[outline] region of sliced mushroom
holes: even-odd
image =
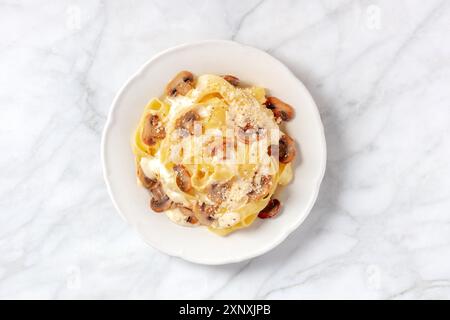
[[[226,195],[227,191],[231,188],[232,184],[232,180],[230,180],[224,183],[214,183],[209,186],[207,191],[207,195],[209,199],[215,203],[219,204],[225,200]]]
[[[159,184],[152,189],[151,188],[151,192],[153,196],[151,200],[150,205],[151,209],[156,212],[162,212],[167,210],[171,208],[173,203],[170,199],[164,192],[160,183],[157,183]]]
[[[260,181],[255,181],[253,182],[252,191],[251,191],[246,195],[250,198],[249,199],[254,201],[259,200],[267,196],[270,191],[272,184],[272,176],[268,175],[262,175]]]
[[[176,182],[179,188],[184,192],[189,193],[191,190],[192,192],[191,176],[189,172],[184,165],[176,165],[172,168],[177,174],[176,178]]]
[[[152,210],[159,213],[170,209],[172,205],[172,202],[166,194],[163,198],[152,198],[150,204]]]
[[[246,144],[248,144],[252,141],[254,140],[258,141],[266,136],[266,129],[262,128],[255,128],[250,124],[246,124],[245,127],[238,127],[237,136],[240,141]]]
[[[175,126],[177,130],[178,128],[178,133],[180,137],[185,137],[189,135],[194,135],[195,122],[199,121],[200,117],[198,113],[194,110],[190,110],[183,115],[179,118],[177,120]]]
[[[265,104],[268,109],[271,109],[275,117],[275,118],[279,118],[284,121],[288,121],[292,119],[294,115],[294,109],[288,104],[275,97],[267,97]]]
[[[178,94],[183,95],[187,94],[193,87],[194,78],[192,73],[188,71],[181,71],[167,84],[166,88],[166,92],[167,96],[177,96]]]
[[[285,134],[280,138],[279,143],[278,151],[279,153],[279,160],[280,162],[285,164],[291,162],[294,158],[296,154],[296,150],[294,140],[286,134]]]
[[[275,199],[271,199],[268,203],[267,205],[258,215],[259,218],[264,219],[275,217],[279,213],[281,208],[281,204],[279,200]]]
[[[213,214],[214,216],[216,209],[214,206],[204,203],[198,204],[197,202],[194,206],[194,210],[196,218],[197,218],[201,225],[203,225],[207,226],[211,225],[214,220]]]
[[[158,115],[150,114],[145,117],[144,122],[142,134],[142,141],[146,144],[150,146],[156,144],[157,140],[162,139],[164,138],[166,134],[165,132],[165,128],[163,127]]]
[[[231,75],[224,75],[223,78],[224,79],[232,85],[236,87],[239,86],[240,82],[239,78],[236,77]]]
[[[139,180],[145,188],[150,189],[150,190],[155,187],[158,183],[159,182],[155,179],[148,178],[144,173],[140,165],[141,164],[137,164],[137,175]]]

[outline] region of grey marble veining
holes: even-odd
[[[450,1],[273,1],[44,1],[3,1],[0,5],[0,239],[0,298],[297,298],[367,298],[371,299],[450,298],[450,5]],[[311,91],[319,106],[327,137],[329,159],[326,174],[317,203],[306,222],[281,245],[264,256],[233,265],[211,267],[192,264],[160,253],[146,246],[114,211],[103,182],[100,160],[100,135],[114,94],[131,74],[154,54],[170,46],[201,39],[230,39],[266,50],[289,66]]]

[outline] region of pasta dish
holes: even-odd
[[[208,74],[195,77],[191,72],[181,71],[169,82],[163,95],[150,101],[145,108],[132,138],[132,147],[135,157],[138,182],[151,193],[150,208],[157,213],[165,213],[170,220],[182,226],[205,226],[216,234],[223,235],[249,226],[258,218],[265,219],[275,217],[281,209],[281,203],[273,196],[278,187],[288,184],[293,176],[292,163],[297,153],[293,139],[280,129],[280,125],[294,117],[294,110],[290,105],[275,97],[267,95],[263,87],[243,85],[238,78],[230,75],[221,76]]]

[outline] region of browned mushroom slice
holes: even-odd
[[[207,226],[211,225],[214,220],[213,216],[215,213],[216,209],[214,206],[204,203],[200,204],[196,203],[194,206],[195,217],[197,218],[201,225],[203,225]]]
[[[264,219],[275,217],[279,213],[281,208],[281,204],[279,200],[275,199],[271,199],[268,203],[267,205],[258,215],[259,218]]]
[[[258,141],[266,136],[266,129],[262,128],[255,128],[250,124],[246,124],[245,127],[238,127],[237,134],[238,139],[242,142],[246,144],[248,144],[252,141],[254,140]]]
[[[296,154],[295,144],[293,139],[286,134],[285,134],[280,138],[279,142],[279,146],[278,150],[279,154],[279,160],[280,162],[285,164],[291,162],[294,158]]]
[[[177,174],[176,178],[176,182],[179,188],[184,192],[188,193],[192,190],[191,177],[191,176],[188,170],[182,165],[176,165],[172,168]]]
[[[162,212],[167,210],[170,209],[173,203],[170,199],[164,192],[160,183],[158,183],[158,185],[151,189],[151,192],[153,196],[151,200],[150,205],[151,209],[156,212]]]
[[[187,94],[193,87],[193,82],[194,78],[192,73],[188,71],[182,71],[176,75],[168,84],[166,87],[166,92],[167,96],[177,96],[178,94],[183,95]]]
[[[263,177],[262,175],[260,181],[254,181],[252,191],[251,191],[246,195],[250,198],[249,199],[254,201],[259,200],[265,197],[270,191],[272,184],[272,177],[269,175],[264,175]]]
[[[154,188],[158,183],[159,182],[155,179],[148,178],[144,173],[139,163],[137,165],[137,176],[139,180],[145,188],[150,189]]]
[[[232,184],[232,180],[230,180],[224,183],[214,183],[209,186],[207,191],[207,195],[209,199],[215,203],[219,204],[224,201],[228,190],[230,190]]]
[[[288,121],[292,119],[294,115],[294,109],[288,104],[275,97],[267,97],[265,104],[268,109],[271,109],[275,117],[275,118],[279,118],[283,120],[284,121]]]
[[[144,122],[142,134],[142,141],[146,144],[150,146],[156,144],[157,140],[162,139],[164,138],[166,134],[165,132],[165,128],[163,127],[158,115],[157,115],[150,114],[145,117]]]
[[[169,210],[172,205],[172,202],[166,194],[163,198],[152,198],[150,204],[152,210],[159,213],[164,211]]]
[[[184,137],[189,135],[194,135],[195,122],[200,120],[200,117],[198,113],[192,110],[190,110],[183,115],[179,118],[177,120],[175,126],[178,131],[179,136]]]
[[[224,79],[232,85],[236,87],[237,85],[238,87],[240,82],[239,78],[236,77],[231,75],[224,75],[223,78]]]

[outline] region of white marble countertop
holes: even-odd
[[[306,1],[207,1],[7,1],[0,3],[0,153],[0,298],[249,298],[450,298],[450,1]],[[100,162],[100,136],[113,96],[126,79],[154,54],[170,46],[202,39],[231,39],[263,49],[287,64],[309,89],[318,103],[326,131],[329,162],[319,198],[307,221],[281,245],[264,256],[239,264],[211,267],[192,264],[160,253],[146,246],[115,212],[105,189]]]

